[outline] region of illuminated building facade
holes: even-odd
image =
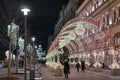
[[[95,19],[99,21],[99,22],[104,24],[108,26],[109,30],[109,31],[111,34],[110,38],[108,37],[104,38],[104,47],[103,49],[105,53],[104,62],[109,65],[110,63],[111,65],[112,61],[111,54],[109,54],[109,49],[111,46],[116,50],[118,50],[120,47],[119,48],[120,44],[120,0],[85,0],[82,4],[78,9],[76,12],[76,17],[90,17]],[[117,61],[120,65],[120,52],[117,56]],[[105,26],[100,29],[105,30],[105,27],[107,26]]]
[[[119,29],[120,23],[120,0],[84,0],[84,1],[75,12],[75,17],[67,22],[60,30],[60,31],[50,47],[48,51],[47,58],[48,60],[53,61],[55,60],[51,60],[51,56],[52,58],[56,54],[58,58],[60,54],[64,54],[59,51],[59,49],[63,49],[65,46],[68,50],[68,54],[69,52],[68,58],[69,56],[69,61],[71,65],[75,65],[77,61],[79,62],[83,60],[84,62],[85,60],[86,67],[92,65],[90,66],[95,67],[96,70],[99,71],[98,66],[100,69],[103,65],[104,63],[104,68],[116,69],[120,69],[120,48],[120,27]],[[64,52],[66,51],[64,50],[63,50]],[[49,62],[48,63],[49,65]]]

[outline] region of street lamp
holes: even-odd
[[[25,16],[29,15],[28,14],[29,11],[30,13],[30,9],[26,8],[24,8],[20,10],[24,13]]]
[[[27,30],[26,32],[27,28],[27,16],[29,11],[30,13],[30,9],[24,8],[20,10],[24,13],[25,19],[25,24],[24,22],[25,29],[24,27],[25,31],[25,39],[24,46],[25,58],[25,68],[24,73],[25,71],[25,78],[24,76],[25,80],[27,79],[26,74],[26,60],[27,54],[26,56],[27,50],[26,51],[27,43]]]

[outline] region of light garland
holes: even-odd
[[[75,29],[75,33],[78,35],[83,35],[85,31],[85,28],[84,28],[82,23],[80,22],[78,22],[77,27]]]
[[[88,61],[84,63],[88,66],[92,65],[90,63],[90,62],[89,63]]]
[[[112,63],[114,64],[109,65],[109,68],[112,69],[120,69],[120,65],[116,62]]]
[[[103,67],[101,66],[103,65],[98,62],[97,62],[94,64],[93,65],[96,69],[98,67],[99,68]]]

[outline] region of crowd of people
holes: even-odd
[[[68,76],[70,73],[70,67],[69,63],[67,59],[65,59],[63,64],[64,66],[64,70],[63,68],[64,72],[63,70],[65,77],[66,78],[68,78]],[[79,62],[76,63],[75,67],[77,70],[78,73],[80,68],[81,68],[81,71],[84,72],[85,68],[85,61],[81,61],[81,66]]]

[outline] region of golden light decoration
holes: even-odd
[[[116,62],[112,63],[114,64],[109,65],[109,68],[112,69],[120,69],[120,65]]]
[[[93,65],[96,69],[97,67],[101,68],[102,67],[102,63],[101,65],[98,61],[94,64]]]
[[[88,66],[92,65],[90,63],[90,62],[89,63],[88,61],[84,63]]]

